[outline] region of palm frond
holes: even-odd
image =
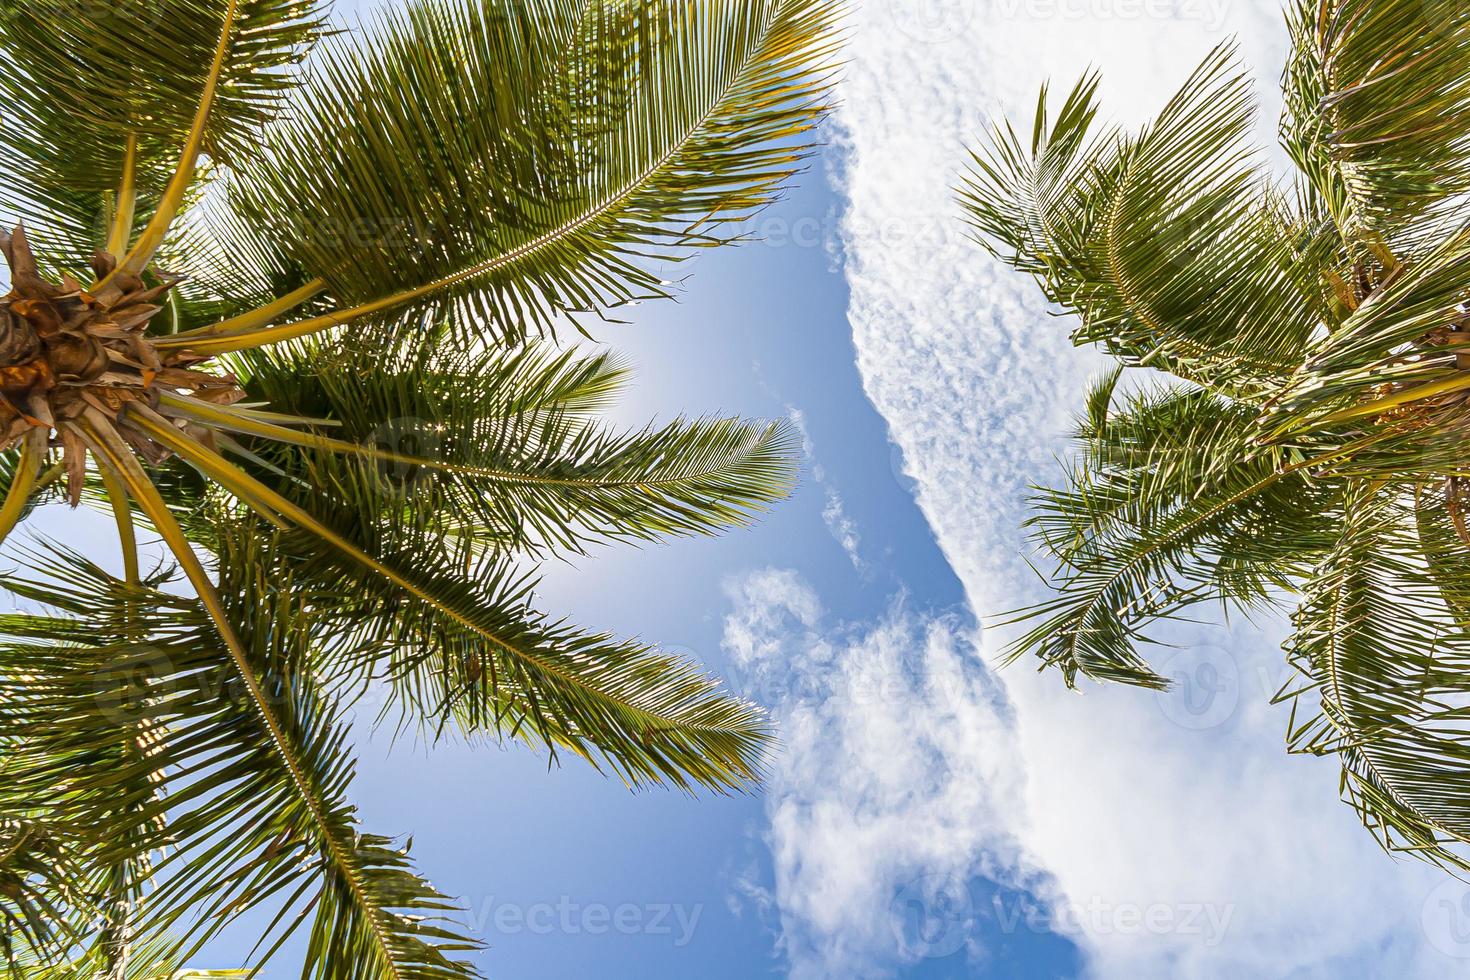
[[[728,419],[682,420],[625,434],[588,419],[586,409],[610,395],[618,378],[604,358],[583,359],[525,347],[509,354],[498,349],[447,355],[433,345],[414,344],[415,352],[398,364],[386,364],[380,353],[357,350],[255,365],[250,384],[271,404],[331,424],[330,435],[284,426],[285,417],[176,397],[162,398],[161,411],[192,423],[299,448],[281,453],[262,448],[289,476],[309,485],[343,488],[361,481],[335,472],[325,457],[343,455],[380,474],[387,487],[360,502],[372,518],[387,517],[407,506],[426,514],[445,532],[499,540],[509,549],[580,551],[597,540],[652,540],[669,535],[708,534],[749,524],[755,515],[790,492],[798,463],[789,425]]]
[[[1462,627],[1470,629],[1470,577],[1467,573],[1466,563],[1470,558],[1470,512],[1466,509],[1465,488],[1459,480],[1449,480],[1437,485],[1416,487],[1414,497],[1414,510],[1418,540],[1428,573],[1438,589],[1439,597]]]
[[[395,525],[390,539],[362,549],[372,565],[354,556],[324,551],[317,535],[291,535],[297,574],[353,591],[360,601],[342,608],[339,624],[354,649],[382,651],[379,660],[367,666],[391,685],[401,724],[414,725],[433,738],[450,731],[474,739],[519,740],[555,759],[565,750],[631,785],[743,790],[758,778],[772,735],[759,707],[721,691],[720,683],[693,663],[648,644],[585,631],[534,609],[535,578],[494,557],[476,556],[468,546],[436,550],[429,538]]]
[[[1470,635],[1454,621],[1423,561],[1412,508],[1390,491],[1359,491],[1347,507],[1338,544],[1303,586],[1303,602],[1288,649],[1292,662],[1308,682],[1281,696],[1294,703],[1289,743],[1294,751],[1341,758],[1344,795],[1386,849],[1403,851],[1462,872],[1470,868],[1463,845],[1470,842],[1470,739],[1464,721],[1470,702]],[[1467,565],[1461,562],[1454,572],[1463,595]],[[1306,721],[1298,720],[1297,702],[1302,703]],[[1313,696],[1320,702],[1315,714],[1310,709]]]
[[[1080,432],[1085,445],[1065,487],[1043,490],[1033,498],[1033,515],[1027,523],[1035,539],[1059,565],[1055,597],[1022,612],[1014,621],[1039,621],[1010,648],[1010,660],[1034,653],[1045,666],[1059,666],[1070,685],[1078,675],[1150,687],[1164,687],[1165,680],[1150,669],[1140,649],[1153,641],[1147,631],[1150,623],[1177,617],[1201,602],[1218,599],[1247,607],[1268,603],[1271,592],[1329,542],[1334,487],[1317,485],[1302,471],[1300,454],[1257,450],[1252,444],[1255,413],[1207,391],[1173,389],[1135,397],[1120,410],[1106,408],[1115,397],[1116,376],[1105,379],[1091,399],[1091,412]]]
[[[58,551],[41,561],[41,578],[8,582],[18,593],[56,608],[53,615],[14,615],[1,620],[5,727],[25,749],[8,763],[5,794],[55,816],[85,840],[90,861],[103,866],[124,858],[155,860],[154,888],[136,904],[132,924],[139,947],[168,941],[168,955],[186,960],[246,907],[274,902],[283,910],[260,947],[269,955],[312,912],[317,918],[307,945],[308,977],[467,977],[475,974],[446,956],[470,946],[436,921],[452,907],[407,869],[405,856],[385,839],[360,832],[346,795],[353,774],[337,706],[321,697],[307,673],[311,625],[304,594],[261,576],[260,539],[235,536],[220,556],[221,595],[229,625],[253,670],[251,684],[243,684],[222,641],[218,621],[202,601],[165,592],[162,580],[133,587],[76,555]],[[130,762],[114,752],[127,730],[143,721],[150,732],[148,752]],[[149,787],[145,795],[124,790],[141,780]],[[78,723],[57,726],[58,711]],[[264,691],[270,724],[255,691]]]
[[[989,249],[1008,263],[1037,277],[1049,299],[1081,315],[1074,342],[1097,343],[1129,363],[1156,367],[1186,377],[1207,378],[1244,396],[1295,370],[1297,351],[1320,322],[1325,303],[1321,287],[1304,268],[1323,245],[1271,192],[1248,140],[1256,105],[1231,44],[1219,47],[1190,77],[1153,124],[1134,137],[1096,130],[1096,75],[1083,78],[1052,121],[1044,89],[1028,148],[1007,124],[996,128],[985,151],[975,154],[960,195],[969,220]]]
[[[1307,433],[1325,445],[1368,440],[1372,443],[1345,460],[1339,471],[1360,475],[1416,481],[1465,472],[1461,430],[1467,418],[1461,395],[1470,388],[1464,376],[1464,344],[1460,332],[1470,291],[1470,233],[1461,231],[1443,240],[1431,252],[1394,266],[1374,293],[1335,329],[1304,350],[1305,361],[1292,380],[1277,393],[1263,421],[1263,437],[1296,439]]]
[[[128,966],[110,973],[106,960],[98,955],[83,955],[48,963],[31,957],[9,964],[11,980],[96,980],[100,977],[114,980],[251,980],[250,970],[199,970],[182,968],[170,951],[171,943],[164,940],[139,944],[134,948]]]
[[[96,882],[85,860],[85,841],[63,822],[39,810],[32,802],[0,794],[0,905],[0,958],[11,971],[26,963],[36,963],[63,957],[85,935],[91,895]],[[24,753],[14,736],[5,738],[6,761],[0,763],[0,778],[18,771],[19,765],[14,760]]]
[[[292,67],[322,30],[324,3],[313,0],[122,0],[68,5],[62,17],[54,5],[5,0],[0,7],[0,158],[17,180],[7,182],[1,208],[33,224],[41,247],[57,264],[85,270],[93,250],[107,246],[119,192],[129,182],[138,201],[132,213],[145,220],[175,171],[188,134],[196,121],[222,35],[225,39],[224,57],[202,136],[202,147],[217,162],[252,148],[256,133],[279,109],[281,98],[295,82]]]
[[[336,506],[331,495],[311,492],[298,504],[183,435],[163,418],[143,416],[135,423],[269,522],[301,532],[311,544],[297,550],[339,594],[362,596],[377,615],[366,619],[366,630],[382,629],[396,642],[434,650],[445,644],[454,653],[448,677],[468,669],[476,682],[487,676],[490,708],[479,713],[482,726],[514,736],[530,725],[527,736],[544,746],[566,745],[590,760],[601,758],[627,783],[739,788],[756,778],[769,736],[763,714],[751,703],[719,694],[718,685],[693,666],[646,645],[583,632],[532,611],[528,579],[511,577],[508,566],[488,563],[468,571],[436,559],[436,539],[405,521],[367,525],[356,508]],[[348,496],[369,493],[370,478]]]
[[[1362,242],[1375,238],[1412,245],[1457,197],[1470,191],[1470,8],[1451,0],[1294,0],[1289,9],[1292,53],[1284,81],[1286,100],[1282,142],[1322,197],[1345,234]]]
[[[381,16],[367,32],[327,43],[314,61],[313,81],[267,138],[268,151],[244,162],[230,185],[230,200],[252,228],[270,228],[291,259],[329,287],[340,311],[270,330],[234,329],[186,339],[191,349],[212,353],[300,336],[373,313],[460,314],[463,328],[513,338],[552,329],[570,313],[595,313],[668,291],[647,261],[738,238],[737,223],[770,200],[811,148],[806,134],[825,106],[839,5],[829,0],[764,0],[628,3],[617,0],[454,0],[416,3]],[[473,117],[461,113],[467,100],[482,107]]]

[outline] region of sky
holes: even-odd
[[[1030,281],[995,265],[965,236],[951,190],[974,138],[997,111],[1027,121],[1040,83],[1067,84],[1090,64],[1102,70],[1105,109],[1127,125],[1144,122],[1212,46],[1233,35],[1260,83],[1262,144],[1273,138],[1285,34],[1275,0],[867,0],[853,11],[841,106],[823,128],[825,149],[798,185],[754,223],[760,241],[698,257],[676,302],[648,303],[597,337],[637,367],[637,383],[614,414],[628,423],[705,412],[791,418],[801,429],[806,456],[800,490],[749,532],[638,549],[616,548],[547,571],[540,604],[587,626],[653,639],[696,658],[772,711],[783,741],[765,788],[733,798],[630,792],[571,759],[556,769],[524,750],[402,743],[359,725],[356,801],[373,832],[411,837],[419,869],[466,905],[461,920],[488,944],[475,960],[488,976],[513,980],[617,978],[1436,978],[1470,973],[1470,888],[1382,853],[1339,799],[1335,764],[1285,755],[1285,709],[1268,703],[1286,676],[1279,620],[1181,629],[1157,666],[1178,682],[1170,695],[1092,687],[1070,694],[1053,675],[995,666],[1004,635],[986,624],[1041,595],[1018,530],[1027,486],[1054,476],[1062,437],[1100,358],[1068,346],[1069,323],[1044,306]],[[111,531],[108,522],[48,510],[37,529],[94,551]],[[230,967],[249,949],[248,937],[231,935],[201,955],[197,967]],[[264,977],[296,976],[285,956]]]

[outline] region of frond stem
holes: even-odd
[[[190,347],[192,342],[256,330],[266,326],[276,319],[319,295],[327,289],[327,282],[318,278],[266,305],[245,313],[205,327],[157,338],[154,342],[156,347],[167,349]]]
[[[135,218],[137,198],[136,173],[138,150],[138,137],[130,132],[127,137],[121,184],[117,193],[115,214],[107,248],[108,253],[120,261],[124,259],[127,251]]]
[[[401,465],[417,466],[505,483],[569,487],[592,487],[610,489],[638,487],[650,489],[712,477],[719,474],[721,467],[716,466],[670,478],[651,480],[610,480],[558,478],[467,464],[461,464],[382,449],[378,447],[335,439],[270,423],[233,409],[182,396],[165,393],[160,396],[160,408],[170,409],[195,421],[282,443],[347,455],[354,455]]]
[[[0,510],[0,542],[4,541],[19,522],[36,487],[37,478],[45,455],[48,436],[46,429],[37,428],[27,435],[22,447],[15,474]]]
[[[166,187],[153,216],[137,241],[112,273],[92,291],[105,299],[116,299],[121,293],[114,283],[120,275],[139,276],[148,265],[163,242],[183,203],[188,190],[193,181],[229,52],[232,38],[237,26],[239,0],[229,0],[214,57],[206,78],[199,105],[174,175]]]

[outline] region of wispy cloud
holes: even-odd
[[[737,876],[733,903],[775,926],[780,954],[796,979],[890,977],[927,958],[964,956],[980,977],[991,953],[1022,929],[1070,936],[1090,951],[1092,974],[1102,978],[1333,977],[1438,977],[1470,953],[1465,886],[1382,856],[1335,798],[1331,768],[1282,757],[1278,716],[1263,708],[1267,687],[1280,681],[1265,662],[1248,662],[1249,643],[1193,646],[1161,664],[1182,689],[1166,697],[1105,690],[1079,699],[1020,672],[998,678],[983,666],[982,637],[962,617],[922,615],[900,601],[870,623],[831,622],[813,588],[793,571],[764,570],[732,583],[724,639],[738,689],[770,706],[784,741],[767,788],[765,837],[775,872],[770,887],[751,874]],[[976,888],[976,878],[996,883],[992,894]]]
[[[842,497],[829,486],[826,490],[826,501],[822,512],[824,521],[829,531],[846,552],[854,567],[860,570],[865,566],[859,550],[861,541],[855,522],[847,515]]]
[[[840,493],[830,482],[825,468],[818,460],[815,446],[811,438],[805,414],[802,410],[787,406],[788,416],[799,432],[802,442],[804,455],[808,461],[812,477],[824,492],[823,520],[830,534],[844,550],[855,569],[861,571],[866,567],[860,551],[861,538],[856,522],[848,515],[844,501]]]

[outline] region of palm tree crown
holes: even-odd
[[[1074,341],[1101,345],[1129,368],[1151,368],[1176,380],[1153,384],[1120,384],[1120,368],[1093,387],[1077,435],[1081,448],[1062,486],[1038,492],[1029,526],[1056,566],[1055,596],[1020,617],[1032,625],[1011,651],[1059,668],[1070,685],[1082,678],[1164,687],[1144,655],[1158,624],[1207,601],[1253,611],[1295,595],[1294,631],[1285,647],[1299,677],[1277,695],[1293,707],[1288,738],[1292,750],[1340,758],[1345,796],[1384,846],[1465,871],[1470,833],[1470,741],[1462,718],[1470,702],[1470,531],[1467,527],[1470,417],[1470,238],[1464,210],[1470,186],[1470,6],[1421,0],[1292,0],[1282,140],[1297,172],[1285,183],[1269,174],[1251,143],[1254,97],[1229,44],[1213,52],[1149,126],[1134,135],[1098,126],[1095,75],[1083,79],[1054,114],[1045,91],[1028,141],[1003,124],[974,159],[962,192],[970,221],[993,253],[1039,280],[1049,300],[1081,316]]]
[[[670,289],[651,265],[731,240],[799,167],[828,96],[837,5],[819,0],[411,0],[359,31],[336,31],[314,0],[131,0],[62,6],[2,0],[0,21],[0,209],[20,220],[1,241],[13,284],[0,305],[0,537],[48,499],[100,506],[114,516],[126,567],[121,578],[58,546],[32,546],[5,585],[39,611],[0,617],[0,954],[27,977],[157,978],[184,962],[248,908],[271,908],[257,963],[302,929],[308,978],[444,978],[476,975],[460,958],[473,944],[445,919],[454,905],[415,874],[402,848],[357,826],[343,717],[366,684],[385,684],[400,724],[575,753],[631,784],[738,789],[757,777],[768,732],[756,707],[724,694],[699,668],[644,644],[584,631],[536,611],[526,561],[616,542],[737,528],[791,488],[795,448],[785,425],[713,417],[618,433],[595,418],[625,376],[619,363],[538,340]],[[137,521],[164,540],[178,569],[140,567]]]

